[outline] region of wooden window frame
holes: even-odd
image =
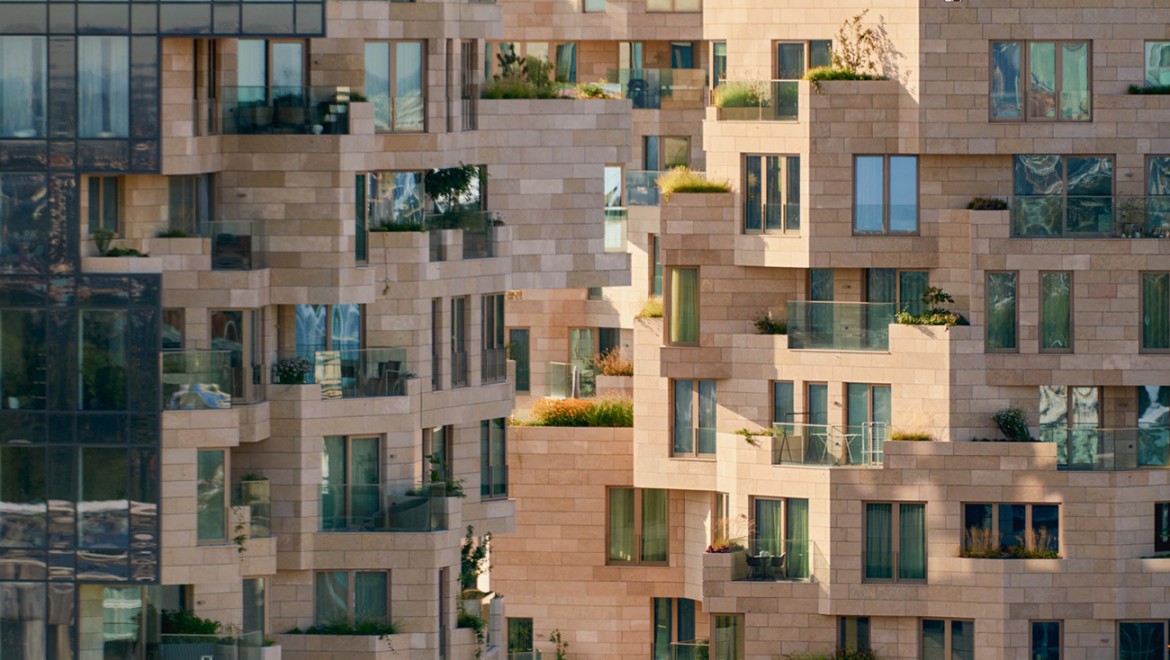
[[[1022,109],[1020,118],[999,118],[994,116],[991,100],[992,84],[988,79],[988,121],[992,123],[1020,123],[1029,122],[1052,123],[1090,123],[1094,121],[1093,100],[1095,93],[1093,63],[1094,52],[1092,39],[999,39],[988,41],[988,77],[994,70],[994,52],[996,43],[1016,43],[1020,45],[1019,79],[1018,83]],[[1063,74],[1063,43],[1084,43],[1088,49],[1087,60],[1088,64],[1087,79],[1088,83],[1089,109],[1088,116],[1083,119],[1061,119],[1059,106],[1060,97],[1063,92],[1062,82]],[[1030,76],[1030,45],[1035,43],[1054,43],[1056,48],[1055,69],[1056,88],[1054,94],[1057,101],[1056,116],[1050,119],[1030,116],[1030,93],[1028,80]],[[1144,83],[1145,65],[1143,60],[1142,70]],[[1145,45],[1143,41],[1142,56],[1144,60]]]
[[[670,534],[672,527],[670,523],[672,498],[668,489],[647,489],[631,486],[606,486],[605,531],[606,565],[613,566],[630,566],[634,565],[667,567],[670,563],[669,559],[671,551]],[[642,559],[642,542],[644,527],[643,490],[662,490],[666,492],[667,504],[667,514],[666,561],[653,561]],[[611,536],[610,519],[611,521],[612,491],[619,490],[633,490],[633,513],[634,559],[627,561],[613,559],[609,555]]]
[[[851,200],[852,209],[851,218],[851,236],[921,236],[921,199],[922,195],[921,184],[921,154],[886,153],[882,154],[868,153],[854,154],[852,163]],[[858,159],[863,158],[878,158],[882,158],[883,165],[882,180],[882,229],[878,231],[861,231],[857,229],[857,191]],[[891,158],[913,158],[915,162],[915,227],[913,231],[893,231],[890,227],[890,212]]]

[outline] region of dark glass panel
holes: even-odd
[[[138,138],[148,138],[158,136],[160,132],[158,113],[159,75],[158,65],[159,41],[156,37],[139,37],[131,38],[130,48],[131,104],[131,127],[130,136]],[[173,7],[176,5],[161,5],[165,7]]]
[[[280,4],[258,3],[256,4],[243,4],[241,17],[242,27],[242,32],[250,34],[290,34],[294,32],[292,4]]]
[[[1111,196],[1113,185],[1113,163],[1112,158],[1104,157],[1073,157],[1066,157],[1067,181],[1067,191],[1069,196]]]
[[[126,307],[129,302],[129,281],[127,276],[121,275],[84,275],[77,280],[76,303],[79,307]]]
[[[81,447],[79,451],[81,456],[80,477],[80,498],[78,504],[78,546],[83,548],[102,549],[125,549],[129,542],[129,518],[128,449],[122,448]]]
[[[55,446],[47,448],[48,456],[46,467],[46,489],[49,509],[48,544],[51,549],[72,550],[76,545],[76,516],[77,480],[76,461],[79,451],[73,447],[61,447]]]
[[[77,378],[78,372],[76,360],[77,332],[76,312],[67,311],[53,311],[48,314],[47,353],[48,407],[52,410],[77,410]]]
[[[48,292],[47,290],[49,304],[57,307],[70,306],[75,304],[77,292],[77,279],[73,277],[59,277],[49,281]]]
[[[43,306],[47,301],[44,279],[15,276],[6,276],[0,280],[0,307],[36,307]]]
[[[45,248],[48,209],[46,179],[44,175],[34,174],[0,174],[0,196],[5,202],[0,204],[0,230],[4,239],[0,246],[0,270],[7,273],[35,273],[43,271],[45,264]]]
[[[9,446],[0,448],[0,522],[0,548],[20,547],[44,548],[46,543],[47,508],[45,494],[46,452],[45,447]]]
[[[157,33],[158,27],[158,6],[154,4],[136,4],[131,6],[131,31],[135,34],[152,34]]]
[[[99,140],[78,140],[78,168],[84,170],[92,172],[121,172],[129,169],[129,146],[127,140],[109,139]]]
[[[45,630],[46,596],[46,585],[34,583],[0,584],[0,599],[5,605],[0,611],[0,630],[4,631],[0,638],[0,658],[36,658],[43,652]]]
[[[44,580],[47,576],[47,558],[45,550],[36,549],[0,548],[0,580]],[[29,656],[17,656],[22,658]]]
[[[1061,157],[1057,155],[1016,155],[1015,159],[1014,172],[1014,195],[1051,195],[1060,194],[1064,188],[1063,165]]]
[[[71,550],[53,550],[48,552],[48,580],[74,580],[76,556],[75,552]]]
[[[240,8],[238,4],[217,4],[213,6],[214,32],[217,34],[235,34],[240,32]]]
[[[77,552],[77,579],[84,580],[115,582],[123,582],[129,580],[129,557],[125,551],[107,550],[87,550]]]
[[[80,317],[80,341],[79,372],[81,392],[80,410],[127,410],[128,368],[128,313],[124,310],[82,310]]]
[[[46,416],[49,422],[47,442],[57,444],[74,442],[75,435],[76,431],[75,426],[76,416],[71,414],[54,414]]]
[[[49,137],[71,138],[75,135],[77,122],[76,111],[77,96],[75,83],[76,59],[76,46],[75,39],[72,35],[51,37],[49,43]]]
[[[132,445],[157,445],[159,441],[159,431],[158,426],[159,420],[157,415],[129,415],[129,443]]]
[[[302,35],[311,35],[324,34],[323,19],[324,8],[322,4],[314,2],[310,4],[298,4],[296,7],[296,33]]]
[[[47,155],[45,142],[37,140],[5,140],[4,145],[5,149],[0,152],[0,170],[16,171],[25,170],[44,170],[47,162]]]
[[[161,408],[159,378],[159,344],[160,330],[157,310],[137,309],[130,312],[128,365],[129,372],[137,376],[129,382],[129,409],[144,412],[157,411]]]
[[[66,4],[53,4],[49,5],[49,32],[56,34],[72,34],[76,32],[76,6],[72,3]]]
[[[8,410],[41,409],[45,408],[45,368],[46,364],[44,312],[39,310],[27,310],[9,309],[0,311],[0,401],[0,408]]]
[[[76,153],[75,155],[76,144],[71,140],[55,140],[49,142],[49,168],[56,170],[62,170],[73,171],[76,164]]]
[[[38,413],[22,413],[4,411],[0,416],[0,442],[8,444],[43,443],[45,439],[45,415]]]
[[[49,194],[48,261],[51,272],[55,274],[72,273],[80,262],[80,242],[74,238],[80,234],[80,219],[78,211],[79,180],[75,175],[54,173],[49,179]]]
[[[127,417],[119,412],[112,414],[86,414],[77,416],[77,431],[76,442],[84,444],[125,444],[127,433],[126,425]]]
[[[83,31],[86,35],[107,34],[125,34],[129,29],[129,4],[92,4],[87,3],[77,5],[77,23],[78,31]]]
[[[130,562],[130,579],[135,582],[157,582],[159,578],[158,572],[159,562],[159,558],[157,550],[151,550],[147,551],[132,552]]]
[[[72,629],[75,623],[75,586],[70,584],[49,584],[47,588],[48,592],[48,619],[46,641],[47,660],[73,660]]]
[[[165,3],[160,5],[159,32],[169,35],[176,34],[209,34],[211,26],[211,6],[207,4],[189,4]]]
[[[3,8],[3,21],[0,21],[0,33],[20,34],[29,33],[43,33],[47,31],[47,13],[45,4],[12,4],[4,3]]]
[[[145,276],[133,276],[129,278],[129,291],[131,304],[155,308],[161,304],[161,295],[160,290],[161,276],[155,275],[147,275]]]
[[[1026,522],[1026,512],[1027,506],[1022,504],[999,504],[999,530],[1001,549],[1005,551],[1012,547],[1023,545]]]
[[[158,504],[160,499],[159,486],[160,477],[159,452],[153,448],[138,448],[130,450],[130,478],[131,548],[137,550],[150,550],[158,547]]]
[[[156,172],[160,169],[158,152],[159,146],[158,140],[136,140],[131,143],[131,169],[136,172]],[[146,112],[147,116],[156,116],[153,106]],[[158,132],[157,123],[155,121],[153,131]]]

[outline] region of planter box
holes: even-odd
[[[275,645],[262,647],[261,646],[259,660],[282,660],[282,646],[278,644]]]
[[[727,553],[704,553],[703,558],[704,582],[711,581],[733,581],[746,579],[748,574],[746,561],[747,555],[745,551],[736,551]]]
[[[598,396],[616,395],[633,396],[633,376],[609,376],[598,374],[596,377],[596,391]]]

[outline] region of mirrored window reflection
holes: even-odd
[[[128,548],[129,535],[128,450],[124,448],[85,447],[80,450],[80,495],[78,505],[78,546],[87,549],[112,550]]]
[[[225,481],[225,452],[221,450],[202,450],[198,452],[197,479],[197,533],[199,542],[214,543],[227,541],[227,518]]]
[[[79,137],[108,138],[127,137],[129,132],[129,38],[113,36],[91,36],[77,38],[78,57],[77,76],[79,113],[77,130]]]
[[[47,200],[48,196],[46,177],[42,174],[10,173],[0,173],[0,273],[37,273],[43,271],[47,254],[49,216]]]
[[[45,105],[47,81],[46,66],[46,38],[35,36],[0,36],[0,138],[30,138],[45,136]]]
[[[45,336],[44,313],[37,310],[8,309],[0,311],[0,330],[5,340],[0,346],[0,407],[8,410],[29,409],[43,409],[45,405]]]
[[[125,410],[127,406],[127,310],[83,310],[80,314],[80,347],[79,366],[80,408],[84,410]]]
[[[47,658],[45,645],[46,641],[46,585],[42,583],[13,582],[0,584],[0,603],[5,604],[0,609],[0,627],[4,634],[0,636],[0,658]]]
[[[365,45],[365,94],[375,108],[375,129],[384,132],[420,132],[424,130],[425,120],[425,99],[423,77],[424,41],[395,41],[391,42],[370,42]]]
[[[44,547],[46,542],[47,505],[45,498],[45,451],[43,447],[0,447],[0,507],[0,547]]]

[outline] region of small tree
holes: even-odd
[[[487,567],[488,551],[489,542],[486,538],[477,541],[474,536],[474,527],[468,524],[464,541],[461,548],[460,583],[462,590],[475,589],[477,579]]]
[[[870,9],[865,9],[860,13],[845,21],[839,29],[831,50],[831,58],[834,67],[847,70],[853,73],[878,75],[877,65],[881,52],[881,40],[875,28],[862,26],[862,22]]]

